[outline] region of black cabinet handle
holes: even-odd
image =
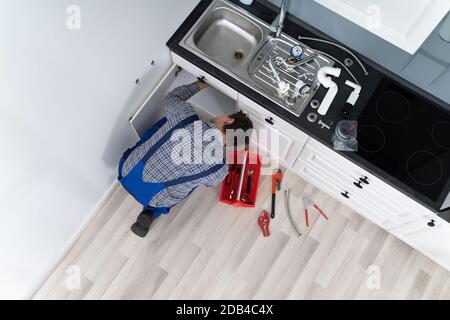
[[[345,193],[341,193],[342,196],[348,199],[350,198],[349,193],[347,190]]]
[[[363,189],[362,182],[360,181],[358,182],[354,182],[354,185],[360,189]]]
[[[274,125],[274,119],[271,117],[269,117],[265,119],[266,122],[271,125]]]
[[[426,224],[430,227],[435,227],[436,226],[435,221],[436,220],[432,220],[428,223]]]
[[[362,178],[360,178],[360,182],[365,183],[363,184],[369,185],[369,181],[367,176],[366,176]]]
[[[177,71],[175,73],[175,77],[177,77],[179,73],[183,70],[182,68],[178,66],[177,69]]]

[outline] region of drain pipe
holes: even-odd
[[[323,67],[318,71],[317,78],[320,83],[326,88],[329,89],[319,108],[317,112],[321,115],[326,115],[338,91],[338,87],[336,83],[329,76],[339,77],[341,73],[341,68],[336,68],[330,67],[326,66],[328,67]]]

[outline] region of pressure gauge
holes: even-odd
[[[291,48],[291,52],[290,53],[292,57],[296,59],[300,59],[304,51],[301,45],[296,45]]]

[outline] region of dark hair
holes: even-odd
[[[245,132],[248,130],[253,129],[253,124],[249,117],[244,113],[240,111],[236,113],[228,116],[229,117],[233,119],[234,119],[233,123],[224,126],[224,130],[236,130],[241,129]]]
[[[237,135],[234,135],[233,147],[240,147],[241,143],[244,142],[244,147],[249,145],[249,138],[250,130],[253,129],[253,123],[247,115],[241,111],[240,111],[227,117],[234,119],[233,123],[224,126],[224,131],[228,133],[228,130],[232,130],[235,134],[242,130],[242,132],[245,136],[244,135],[244,140],[239,139]]]

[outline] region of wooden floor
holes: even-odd
[[[173,209],[170,215],[162,217],[154,223],[146,239],[135,237],[129,230],[141,207],[119,186],[74,246],[35,296],[36,299],[450,299],[450,274],[433,262],[373,224],[292,174],[287,174],[282,188],[294,188],[291,207],[304,234],[299,238],[295,235],[287,219],[282,192],[278,197],[278,215],[271,225],[272,237],[263,239],[256,220],[262,209],[270,209],[270,177],[263,177],[259,193],[260,198],[256,209],[238,209],[218,203],[218,189],[200,188],[188,199]],[[304,193],[312,193],[316,201],[331,218],[328,222],[312,213],[310,227],[306,229],[301,198]],[[77,270],[80,270],[81,286],[77,288]]]

